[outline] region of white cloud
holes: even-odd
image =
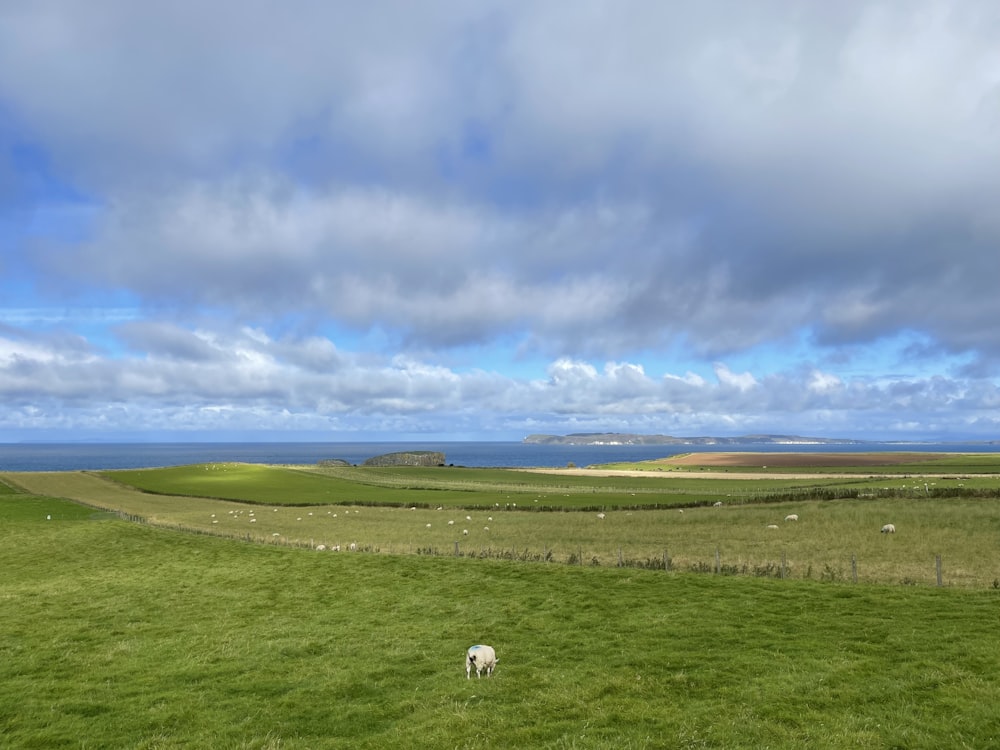
[[[751,373],[747,372],[738,374],[731,372],[727,366],[721,363],[715,363],[713,368],[720,384],[727,387],[731,387],[741,392],[745,392],[750,390],[759,385],[758,382]]]
[[[825,393],[839,389],[843,386],[842,380],[835,375],[816,370],[812,374],[808,384],[809,390],[819,393]]]
[[[986,428],[1000,365],[1000,298],[994,292],[1000,192],[1000,56],[994,36],[1000,8],[989,0],[925,0],[896,4],[713,0],[698,4],[390,2],[345,5],[296,0],[279,8],[224,0],[199,7],[163,1],[86,4],[49,0],[0,8],[1,179],[0,242],[12,250],[3,260],[0,391],[18,395],[19,420],[45,420],[41,402],[54,412],[107,404],[94,424],[150,414],[195,426],[207,413],[232,425],[360,421],[408,427],[445,413],[507,426],[551,418],[569,425],[608,421],[654,428],[766,427],[787,420],[836,430],[859,414],[882,423]],[[894,363],[872,351],[904,335],[920,343]],[[781,345],[800,334],[809,340],[791,352]],[[489,371],[475,357],[488,351]]]

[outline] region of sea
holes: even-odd
[[[811,452],[907,451],[917,452],[1000,453],[1000,443],[931,443],[927,442],[842,444],[745,444],[737,446],[685,445],[561,445],[476,441],[464,442],[253,442],[231,443],[220,442],[120,443],[20,443],[0,444],[0,471],[55,471],[154,468],[210,462],[237,462],[267,464],[313,464],[324,459],[341,459],[357,465],[372,457],[396,451],[430,450],[444,453],[446,465],[472,467],[565,467],[571,464],[581,467],[603,463],[650,460],[690,452],[719,451],[780,452],[788,451]]]

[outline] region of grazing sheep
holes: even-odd
[[[606,515],[605,513],[601,512],[600,511],[597,515],[598,519],[602,519],[601,520],[605,519]]]
[[[880,532],[884,534],[895,533],[895,528],[894,524],[885,524],[885,525],[881,527]]]
[[[721,501],[716,501],[713,505],[713,507],[721,507],[723,506],[723,502]]]
[[[787,522],[792,521],[798,521],[800,517],[796,514],[791,514],[786,516],[784,520]]]
[[[468,529],[463,529],[462,534],[466,537],[469,533]]]
[[[485,670],[489,678],[491,676],[498,661],[494,648],[487,645],[474,645],[467,650],[466,663],[467,679],[471,678],[471,672],[474,667],[477,673],[477,678],[481,678],[482,671]]]
[[[778,525],[774,524],[770,524],[765,528],[770,529],[778,529],[779,527]]]

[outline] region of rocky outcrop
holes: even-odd
[[[442,466],[445,462],[445,453],[433,451],[405,451],[385,454],[367,459],[362,465],[367,466]]]

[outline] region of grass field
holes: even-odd
[[[225,464],[92,474],[84,472],[7,474],[7,480],[34,494],[69,498],[169,528],[275,544],[344,550],[351,546],[370,552],[542,561],[604,567],[640,567],[806,580],[931,585],[939,580],[946,586],[1000,588],[1000,504],[997,500],[996,458],[977,462],[981,472],[967,476],[951,472],[977,457],[934,459],[940,474],[922,476],[887,474],[804,475],[796,479],[768,474],[751,480],[710,476],[694,479],[673,476],[607,477],[594,472],[579,476],[473,469],[326,469]],[[896,535],[877,533],[887,521],[897,525]],[[799,522],[784,522],[787,514],[799,515]]]
[[[705,575],[587,566],[523,564],[487,559],[322,553],[295,547],[257,544],[121,521],[112,514],[64,500],[0,490],[0,571],[0,746],[15,748],[610,748],[989,748],[1000,744],[1000,656],[995,637],[999,599],[996,590],[848,584]],[[463,649],[479,641],[494,644],[501,659],[493,679],[465,680]],[[511,513],[511,517],[568,519],[592,513]],[[400,515],[422,512],[386,508]]]
[[[808,580],[931,585],[938,582],[951,587],[1000,588],[1000,503],[997,499],[997,457],[931,457],[940,474],[920,476],[832,474],[736,479],[711,474],[701,478],[543,474],[504,470],[343,467],[335,470],[238,464],[214,464],[135,471],[8,474],[6,479],[35,494],[70,498],[170,528],[276,544],[347,549],[351,545],[368,552],[541,561],[603,567],[641,567]],[[969,477],[950,472],[976,463],[982,471]],[[877,533],[889,521],[899,529],[893,536]],[[797,523],[783,520],[789,513],[799,515]]]

